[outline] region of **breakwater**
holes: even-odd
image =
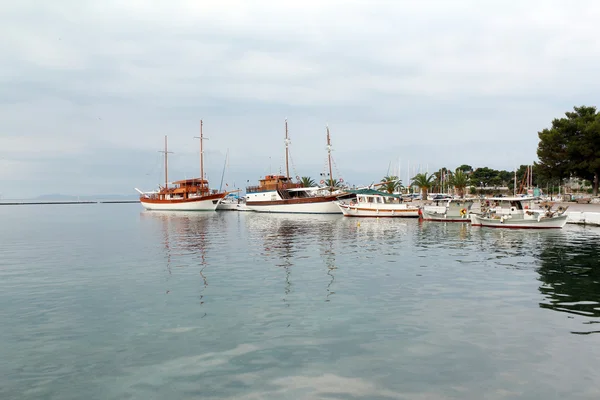
[[[139,203],[139,200],[96,200],[94,201],[12,201],[0,202],[0,206],[5,205],[52,205],[87,204],[106,204],[129,203]]]

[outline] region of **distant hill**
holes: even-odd
[[[110,194],[104,195],[98,194],[100,195],[75,196],[73,195],[55,194],[45,194],[34,198],[31,200],[44,201],[81,201],[104,200],[136,200],[140,197],[136,195],[118,195]]]

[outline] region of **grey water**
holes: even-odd
[[[0,208],[0,399],[547,399],[600,399],[600,229],[571,226],[555,231],[502,230],[413,220],[357,220],[340,216],[280,215],[229,212],[197,213],[143,212],[138,204],[81,205],[4,206]]]

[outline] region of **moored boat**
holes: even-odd
[[[209,189],[208,180],[204,179],[203,154],[203,135],[202,128],[203,124],[201,120],[200,129],[200,171],[200,178],[187,179],[177,181],[170,183],[174,186],[169,187],[168,176],[168,157],[167,136],[165,136],[164,162],[165,170],[165,180],[163,188],[159,186],[159,191],[144,192],[136,188],[140,195],[140,201],[143,207],[148,210],[191,211],[215,211],[219,203],[228,193]]]
[[[481,214],[471,214],[470,218],[473,226],[491,227],[498,228],[529,229],[559,229],[563,228],[567,221],[566,208],[560,207],[556,210],[552,211],[552,205],[547,205],[540,209],[533,209],[533,202],[534,198],[510,197],[489,198],[486,203],[482,203]]]
[[[244,197],[240,197],[234,193],[230,193],[223,199],[218,204],[216,209],[219,211],[250,211],[246,205],[246,201]]]
[[[419,207],[405,204],[400,194],[392,194],[371,189],[359,189],[355,190],[345,190],[346,193],[355,195],[349,202],[343,201],[335,202],[345,217],[419,217]]]
[[[435,205],[425,205],[422,209],[422,218],[427,221],[450,222],[470,222],[470,216],[469,216],[473,201],[461,199],[446,199],[437,201]]]
[[[266,175],[265,178],[259,180],[259,186],[250,186],[246,188],[246,207],[252,211],[271,213],[295,213],[318,214],[340,214],[341,212],[335,202],[339,196],[333,192],[333,187],[326,188],[318,187],[303,187],[298,175],[295,182],[291,179],[289,173],[289,139],[286,119],[285,126],[286,175]],[[329,175],[331,178],[331,148],[329,130],[327,127],[327,141],[329,161]],[[334,181],[330,178],[330,184]]]

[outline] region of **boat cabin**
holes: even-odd
[[[207,179],[193,178],[191,179],[181,180],[172,182],[173,187],[169,187],[167,188],[161,187],[160,191],[151,195],[150,198],[162,200],[175,200],[188,199],[217,193],[217,190],[210,190]]]
[[[355,195],[353,201],[359,204],[399,204],[403,203],[402,195],[396,194],[392,194],[371,189],[360,189],[356,190],[346,190],[345,192]]]
[[[301,188],[303,187],[301,183],[294,183],[291,178],[284,175],[266,175],[264,178],[259,180],[259,186],[249,186],[245,189],[247,193],[255,193],[260,192],[273,191],[285,189]]]

